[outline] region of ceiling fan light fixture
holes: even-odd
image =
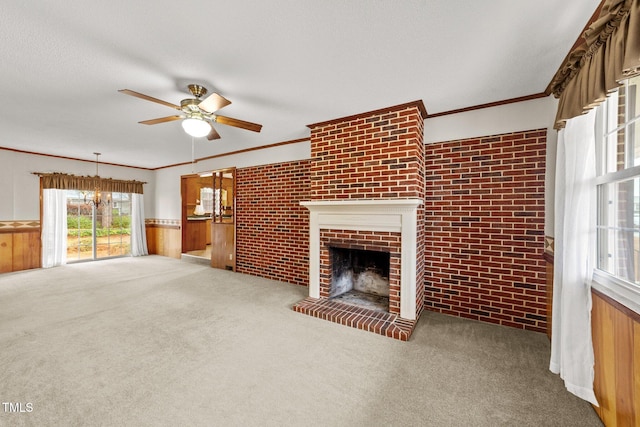
[[[205,121],[199,118],[195,118],[191,117],[183,120],[181,124],[186,133],[194,137],[203,137],[208,135],[211,130],[211,126]]]
[[[213,121],[226,125],[255,132],[260,132],[262,125],[228,117],[214,115],[217,111],[232,103],[229,100],[216,93],[212,93],[204,99],[200,98],[208,93],[206,88],[196,84],[188,85],[189,92],[196,98],[189,98],[181,100],[180,105],[173,104],[144,94],[127,89],[122,89],[118,92],[131,96],[163,105],[178,110],[181,114],[138,122],[145,125],[154,125],[182,119],[182,126],[186,133],[193,137],[206,137],[209,141],[222,138],[213,126]]]

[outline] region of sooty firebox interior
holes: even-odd
[[[348,304],[356,305],[380,311],[389,312],[389,282],[390,254],[386,252],[370,251],[337,247],[330,247],[330,256],[332,276],[330,298],[334,298]]]

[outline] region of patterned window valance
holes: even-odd
[[[41,177],[42,185],[43,189],[63,189],[87,191],[93,191],[98,186],[102,192],[114,192],[143,194],[143,186],[144,182],[132,180],[119,180],[108,178],[102,178],[98,176],[78,176],[70,174],[60,173],[45,173],[33,172]]]
[[[549,87],[551,93],[559,99],[559,103],[555,128],[561,128],[567,120],[580,115],[597,105],[605,99],[608,93],[618,88],[621,80],[640,73],[640,0],[604,0],[599,15],[584,33],[584,43],[571,52],[554,77]]]

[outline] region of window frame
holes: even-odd
[[[99,236],[97,234],[97,223],[103,213],[98,212],[98,208],[92,203],[82,202],[80,197],[85,193],[81,190],[71,189],[66,189],[67,195],[67,206],[70,202],[79,209],[83,206],[91,207],[91,215],[86,217],[91,218],[91,235],[85,237],[90,237],[91,241],[89,256],[81,256],[82,252],[81,247],[90,247],[80,243],[81,238],[79,233],[77,239],[78,243],[73,246],[75,250],[69,246],[70,237],[67,232],[67,263],[70,264],[95,261],[114,258],[127,257],[132,256],[132,249],[130,240],[125,246],[128,246],[128,250],[121,253],[111,253],[112,246],[123,245],[122,234],[119,234],[120,239],[112,239],[111,230],[127,230],[131,236],[131,222],[128,228],[122,227],[117,228],[111,226],[107,227],[107,242],[98,243]],[[118,210],[118,216],[111,215],[111,219],[127,217],[132,218],[131,205],[132,193],[116,192],[108,192],[106,199],[110,201],[102,205],[102,209]],[[122,211],[122,206],[116,206],[117,203],[124,204],[127,201],[129,205],[129,215],[124,215]],[[107,247],[107,255],[99,256],[100,246]],[[70,252],[76,253],[78,256],[70,257]],[[67,221],[69,217],[69,213],[67,210]]]
[[[640,164],[633,167],[633,157],[627,155],[629,149],[635,149],[636,145],[640,145],[640,135],[634,135],[635,139],[634,145],[630,144],[629,135],[634,133],[628,131],[636,122],[640,121],[640,111],[634,111],[635,117],[629,119],[629,103],[625,101],[625,114],[623,122],[614,121],[617,125],[610,127],[612,111],[609,106],[607,101],[597,107],[598,116],[596,120],[596,147],[597,175],[594,181],[594,189],[597,195],[596,212],[598,216],[607,210],[607,206],[603,205],[600,198],[600,189],[602,185],[619,183],[640,177]],[[592,287],[638,313],[640,313],[640,284],[633,283],[605,270],[600,269],[600,246],[604,244],[599,238],[601,229],[611,229],[611,227],[602,227],[598,225],[596,229],[596,249],[594,254],[596,261],[593,276]],[[623,129],[625,133],[624,149],[625,153],[624,168],[606,173],[607,151],[606,139],[615,134]],[[636,84],[635,103],[640,95],[640,81]],[[630,79],[626,79],[620,87],[628,87]],[[625,97],[629,96],[629,91],[625,88]],[[619,229],[616,222],[614,229]]]

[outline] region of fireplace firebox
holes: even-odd
[[[330,246],[331,284],[329,298],[335,299],[344,303],[363,307],[378,311],[389,312],[389,282],[390,254],[386,252],[354,249]]]

